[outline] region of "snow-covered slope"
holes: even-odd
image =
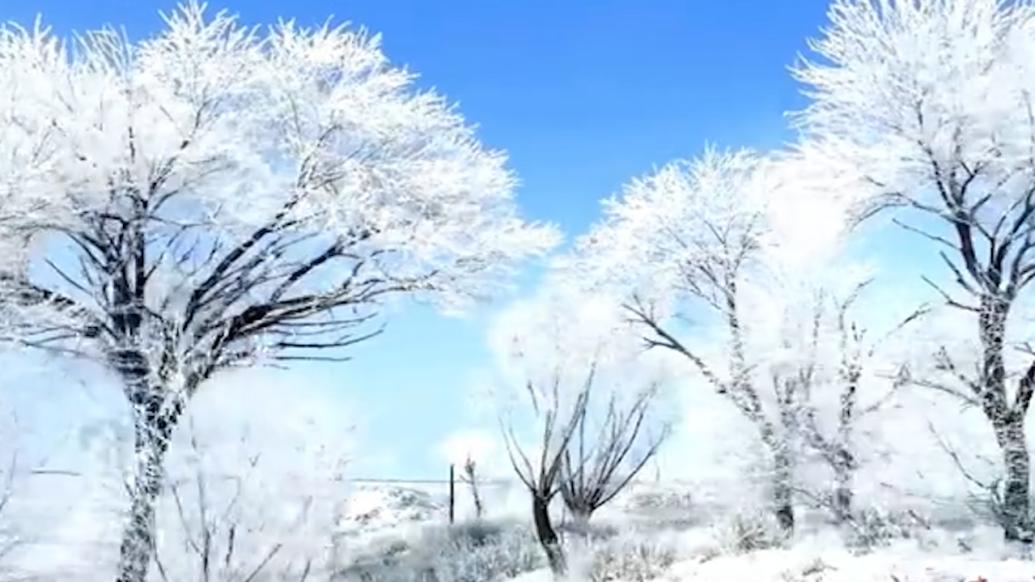
[[[353,534],[364,533],[368,534],[391,530],[403,526],[440,520],[446,517],[448,500],[421,489],[391,485],[360,485],[355,488],[346,499],[338,520],[339,532]]]

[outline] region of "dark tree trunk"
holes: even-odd
[[[792,492],[790,487],[786,482],[778,481],[774,483],[773,498],[774,514],[781,529],[788,534],[793,533],[795,526],[795,518],[792,500]]]
[[[1005,539],[1011,541],[1032,542],[1030,498],[1030,474],[1031,470],[1030,457],[1026,442],[1023,418],[1010,418],[994,424],[997,443],[1003,457],[1005,472],[1004,487],[1001,510]]]
[[[566,573],[566,560],[557,535],[551,523],[549,512],[549,500],[533,492],[533,516],[537,537],[547,556],[548,562],[552,572],[559,575]]]

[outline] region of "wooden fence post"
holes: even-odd
[[[455,518],[455,488],[454,469],[454,465],[450,463],[449,474],[449,523],[453,525]]]

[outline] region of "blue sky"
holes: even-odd
[[[784,114],[804,104],[786,69],[824,23],[825,0],[728,0],[514,1],[492,0],[240,0],[209,5],[237,12],[248,23],[270,23],[283,16],[305,23],[322,23],[329,15],[382,33],[388,57],[420,74],[420,86],[435,87],[457,103],[488,145],[507,150],[520,181],[519,200],[527,217],[557,223],[569,239],[582,232],[598,215],[598,200],[617,190],[623,182],[673,158],[695,155],[707,141],[722,146],[776,147],[791,138]],[[369,455],[386,455],[380,462],[369,460],[356,469],[388,477],[431,477],[444,471],[432,453],[433,445],[468,421],[464,400],[473,377],[491,363],[484,339],[491,307],[464,319],[445,319],[422,307],[394,308],[386,334],[356,349],[353,363],[310,368],[296,377],[332,389],[345,407],[353,407]],[[174,2],[147,0],[6,0],[0,3],[0,19],[29,23],[38,13],[61,34],[111,23],[124,26],[133,38],[147,35],[162,25],[157,11],[170,9]]]

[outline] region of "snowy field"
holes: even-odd
[[[845,542],[854,538],[829,524],[819,512],[812,512],[793,541],[782,541],[776,527],[759,514],[724,512],[713,505],[698,506],[680,488],[653,484],[638,485],[596,522],[589,542],[570,532],[565,540],[571,555],[571,573],[562,579],[577,582],[713,581],[806,582],[1032,582],[1035,578],[1035,565],[1003,544],[1001,534],[994,525],[981,525],[966,516],[931,524],[903,514],[870,525],[868,544]],[[460,518],[451,535],[445,518],[448,499],[439,488],[367,486],[355,492],[339,523],[344,564],[336,579],[346,581],[454,580],[460,582],[551,582],[557,579],[544,564],[529,522],[521,519],[521,492],[500,495],[489,501],[498,508],[511,503],[511,517],[491,517],[478,522],[471,517],[469,503],[461,493],[457,502]]]

